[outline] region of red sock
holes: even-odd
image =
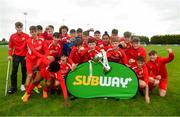
[[[31,93],[34,88],[35,87],[33,83],[32,82],[29,86],[29,87],[26,92],[29,94],[31,94]]]
[[[26,93],[29,87],[29,85],[26,85]]]
[[[48,92],[48,87],[46,86],[42,89],[47,92]]]

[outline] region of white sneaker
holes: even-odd
[[[21,91],[25,91],[26,90],[24,85],[21,85],[20,89]]]

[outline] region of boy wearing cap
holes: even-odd
[[[166,67],[166,64],[170,62],[174,59],[174,54],[171,48],[169,48],[167,49],[169,56],[165,58],[158,56],[157,52],[154,50],[153,50],[149,53],[150,59],[147,63],[147,66],[149,74],[150,75],[149,78],[150,84],[149,82],[150,91],[152,91],[154,87],[158,85],[159,87],[159,94],[162,98],[163,97],[165,96],[167,91],[168,75]]]

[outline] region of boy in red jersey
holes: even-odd
[[[83,32],[82,38],[83,42],[83,46],[84,48],[88,48],[88,45],[89,33],[90,32],[87,31]]]
[[[101,39],[101,32],[97,30],[97,31],[94,32],[94,37],[96,41],[96,46],[100,47],[98,48],[103,48],[103,43]]]
[[[64,79],[66,79],[66,75],[67,77],[69,71],[72,69],[72,71],[76,68],[72,68],[71,64],[70,63],[69,61],[68,63],[68,56],[65,54],[64,53],[61,57],[61,61],[60,59],[59,63],[61,67],[60,69],[61,75],[62,75]]]
[[[118,30],[116,29],[112,29],[110,40],[113,38],[117,38],[115,37],[119,38],[118,34]]]
[[[149,91],[148,82],[149,82],[148,77],[148,72],[145,62],[144,57],[140,56],[138,56],[136,63],[137,64],[132,64],[134,65],[130,67],[135,71],[135,72],[139,80],[139,91],[145,93],[145,99],[146,103],[150,103]]]
[[[89,47],[85,48],[86,49],[81,52],[81,57],[83,58],[83,62],[87,62],[88,60],[92,60],[95,56],[97,54],[100,52],[100,48],[97,46],[96,45],[96,40],[94,39],[89,38],[88,41],[88,46]]]
[[[84,51],[85,48],[84,48],[82,44],[83,44],[83,41],[80,39],[78,39],[77,41],[76,39],[75,46],[73,46],[70,54],[68,60],[71,62],[69,63],[79,64],[83,62],[83,58],[81,56],[81,52]]]
[[[32,91],[33,87],[39,83],[42,79],[42,78],[46,79],[46,84],[43,90],[43,98],[48,98],[48,90],[53,83],[53,80],[56,79],[60,82],[60,86],[62,90],[64,97],[65,102],[65,106],[69,106],[67,90],[66,87],[65,82],[62,75],[61,74],[59,70],[60,70],[60,64],[56,61],[51,62],[47,59],[46,58],[42,58],[40,62],[40,65],[44,64],[39,73],[38,73],[33,81],[33,83],[31,84],[26,92],[26,93],[22,98],[23,102],[27,102],[28,101]]]
[[[166,64],[170,62],[174,59],[174,54],[171,48],[168,48],[167,50],[169,54],[169,56],[165,58],[158,56],[157,52],[153,50],[149,53],[150,59],[147,63],[147,65],[148,71],[150,75],[149,79],[150,83],[149,82],[150,91],[152,91],[155,86],[159,85],[159,94],[162,98],[163,97],[165,96],[167,91],[168,75],[166,67]]]
[[[21,91],[24,91],[25,89],[24,85],[26,80],[26,64],[25,57],[27,53],[27,39],[29,38],[28,34],[27,34],[22,31],[23,29],[23,24],[20,22],[16,22],[15,24],[15,28],[17,32],[11,35],[9,41],[8,59],[8,60],[12,60],[12,66],[11,83],[11,87],[8,91],[8,94],[12,94],[16,92],[17,90],[17,75],[19,63],[21,63],[22,80]]]
[[[37,63],[40,58],[47,58],[51,59],[53,57],[49,56],[48,57],[49,53],[46,43],[42,37],[38,37],[37,34],[37,27],[35,26],[31,26],[30,28],[30,32],[32,36],[27,40],[28,52],[26,58],[26,66],[28,75],[26,81],[26,87],[28,88],[29,85],[32,80],[33,73],[33,69],[35,68]]]
[[[45,30],[45,32],[40,36],[44,36],[43,37],[47,43],[48,46],[50,44],[48,43],[52,40],[53,40],[54,26],[52,25],[48,25]]]
[[[122,46],[122,48],[126,54],[131,47],[132,47],[131,36],[131,32],[127,32],[129,31],[125,32],[124,33],[124,37],[120,39],[120,43]]]
[[[58,31],[57,33],[56,31],[53,35],[53,39],[50,43],[48,47],[48,48],[50,55],[54,57],[56,61],[60,60],[60,58],[62,50],[61,46],[58,42],[60,39]]]
[[[63,25],[59,28],[60,39],[61,38],[63,40],[69,40],[70,36],[68,34],[68,30],[69,30],[67,26]]]
[[[119,38],[115,37],[113,38],[112,38],[111,42],[112,40],[112,48],[109,48],[107,51],[107,57],[109,61],[112,61],[126,65],[128,64],[126,55],[122,49],[120,48],[119,47]]]
[[[43,36],[43,27],[41,25],[37,25],[38,35],[39,36]]]
[[[142,47],[140,43],[140,39],[137,37],[133,37],[132,40],[132,46],[128,51],[126,54],[128,59],[129,65],[134,64],[137,60],[138,56],[142,56],[146,62],[146,52],[145,48]]]

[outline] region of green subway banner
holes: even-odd
[[[68,74],[66,82],[67,88],[68,90],[73,96],[81,98],[86,98],[105,97],[113,97],[123,99],[127,99],[131,98],[136,95],[138,88],[138,80],[136,75],[133,70],[126,66],[118,63],[110,62],[109,63],[111,69],[110,71],[106,73],[104,72],[102,64],[99,63],[87,62],[82,64],[81,64],[77,67],[75,71],[70,71]]]

